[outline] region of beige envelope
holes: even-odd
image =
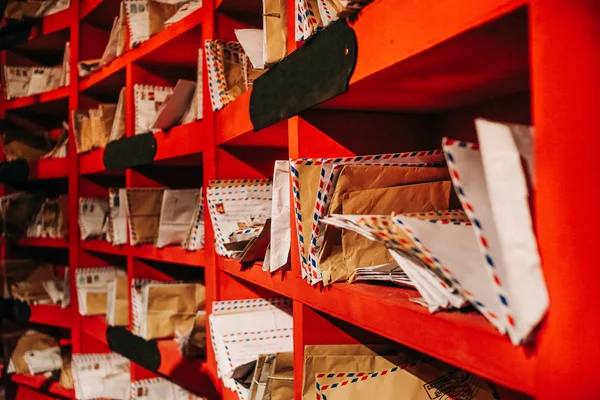
[[[129,309],[128,276],[117,276],[115,279],[116,283],[116,287],[114,307],[114,326],[124,326],[128,325],[129,319]]]
[[[364,370],[360,372],[377,372],[367,376],[363,376],[358,379],[354,376],[338,378],[334,381],[326,378],[316,378],[321,390],[321,394],[331,400],[360,400],[369,398],[380,399],[388,399],[397,398],[409,400],[447,400],[451,399],[492,400],[498,398],[494,388],[484,379],[438,361],[425,361],[403,368],[389,367],[382,370],[372,371]]]
[[[337,208],[347,215],[388,215],[394,212],[398,213],[423,212],[445,210],[449,209],[452,186],[451,181],[440,181],[385,188],[364,190],[347,193],[342,197],[342,206]],[[327,284],[348,279],[353,271],[359,267],[378,265],[388,263],[393,260],[383,245],[377,242],[372,241],[352,231],[339,229],[329,226],[327,234],[330,239],[327,243],[327,252],[322,251],[322,255],[328,256],[321,259],[320,267],[323,275],[323,282]]]
[[[130,241],[132,245],[147,243],[154,244],[158,236],[158,233],[164,189],[156,188],[148,188],[144,189],[127,189],[128,218],[130,233]]]
[[[15,369],[15,373],[20,374],[30,375],[30,372],[24,357],[26,353],[30,351],[43,350],[60,346],[56,338],[37,331],[30,331],[19,337],[14,348],[10,354],[10,359],[14,365]]]
[[[450,196],[452,185],[450,181],[435,182],[379,189],[373,189],[348,193],[344,197],[342,204],[344,214],[359,215],[388,215],[392,213],[421,212],[448,210],[450,203]],[[342,234],[342,246],[345,264],[348,272],[352,273],[356,268],[383,264],[393,262],[392,258],[384,245],[378,242],[374,242],[355,232],[343,229]]]
[[[192,283],[181,283],[179,284],[150,284],[147,289],[148,290],[146,322],[147,329],[145,339],[149,340],[154,339],[166,338],[175,336],[175,332],[184,333],[193,328],[196,318],[198,310],[203,309],[205,305],[205,288],[202,284]]]
[[[171,4],[164,3],[152,0],[148,0],[148,6],[150,29],[149,28],[150,37],[164,29],[164,23],[176,13],[183,3]]]
[[[86,111],[72,110],[72,118],[73,128],[76,146],[78,153],[82,153],[88,151],[92,149],[93,143],[91,127],[91,121],[89,117],[89,113]]]
[[[304,355],[303,400],[312,400],[316,398],[315,385],[318,374],[345,373],[363,371],[377,371],[392,367],[398,364],[402,364],[419,359],[420,355],[408,349],[399,354],[399,346],[377,345],[366,346],[362,345],[326,345],[324,346],[305,346]]]
[[[274,400],[288,400],[294,398],[294,356],[293,352],[276,353],[273,371],[269,374],[265,390],[265,399]]]

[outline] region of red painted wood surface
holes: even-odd
[[[68,390],[61,387],[59,383],[50,381],[42,375],[38,375],[32,376],[15,374],[11,376],[11,380],[14,382],[36,390],[37,394],[28,394],[34,397],[24,397],[22,399],[49,398],[75,399],[75,395],[74,390]],[[41,394],[46,394],[46,397],[37,397]]]
[[[590,250],[598,240],[593,216],[581,217],[581,211],[595,207],[597,186],[594,165],[598,126],[600,9],[594,0],[571,2],[556,0],[441,0],[379,0],[365,9],[352,24],[360,50],[348,93],[256,133],[249,118],[250,91],[219,111],[213,113],[204,73],[204,120],[154,134],[158,144],[155,166],[108,173],[103,167],[103,148],[77,156],[71,134],[68,159],[31,162],[30,180],[68,178],[71,240],[24,239],[0,246],[1,259],[39,248],[39,254],[67,249],[72,269],[112,264],[126,268],[130,279],[142,277],[171,281],[170,271],[187,266],[202,268],[209,301],[280,295],[294,299],[296,399],[300,394],[304,345],[389,340],[403,344],[480,375],[506,387],[541,399],[594,397],[595,362],[600,350],[596,338],[600,330],[595,313],[598,301],[595,269],[587,268]],[[514,347],[475,312],[445,312],[432,315],[408,299],[415,293],[401,288],[363,284],[335,284],[329,289],[312,288],[300,279],[297,247],[292,243],[291,271],[271,275],[260,270],[260,263],[243,272],[238,262],[217,257],[211,244],[212,227],[206,214],[206,250],[188,253],[177,247],[113,246],[101,240],[78,241],[77,210],[78,197],[106,195],[109,186],[141,187],[150,186],[196,187],[213,179],[271,177],[274,159],[325,157],[438,148],[442,136],[474,140],[472,120],[475,116],[536,125],[536,225],[552,304],[547,320],[530,347]],[[134,134],[133,84],[175,84],[178,78],[194,79],[198,51],[206,38],[234,39],[233,29],[260,25],[261,1],[215,0],[76,84],[47,93],[0,103],[0,114],[18,122],[31,118],[42,127],[49,116],[66,118],[68,111],[117,96],[121,86],[127,86],[127,137]],[[68,38],[71,43],[71,81],[78,82],[76,61],[100,53],[118,7],[118,0],[71,0],[72,9],[43,19],[22,51],[60,48]],[[71,328],[73,351],[107,351],[105,317],[79,317],[76,297],[68,311],[42,305],[32,308],[32,322]],[[159,373],[214,398],[221,387],[210,347],[206,361],[183,361],[173,341],[159,341],[163,361]],[[42,394],[36,384],[18,377],[17,399],[49,398],[59,393]],[[288,0],[288,50],[294,51],[294,1]],[[135,377],[155,376],[135,364],[132,368]],[[3,50],[2,63],[19,58]],[[565,160],[565,151],[575,149],[578,154]],[[236,398],[233,392],[223,391],[222,398]]]

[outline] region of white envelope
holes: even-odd
[[[156,247],[159,248],[172,244],[179,244],[185,239],[189,232],[190,228],[190,224],[193,219],[195,209],[201,189],[196,189],[174,190],[166,189],[164,192]]]

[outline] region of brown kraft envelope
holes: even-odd
[[[9,131],[4,133],[3,143],[6,161],[11,161],[19,159],[25,159],[29,161],[39,160],[45,155],[52,150],[52,144],[47,135],[43,133],[23,132],[13,133]]]
[[[147,323],[146,340],[174,337],[176,331],[183,334],[193,328],[198,310],[204,308],[205,302],[205,287],[200,284],[187,283],[183,284],[149,284],[147,288],[148,292],[147,304],[148,304],[146,317]]]
[[[315,384],[318,380],[321,385],[327,382],[333,383],[341,379],[337,378],[317,378],[319,374],[342,373],[347,373],[365,371],[367,372],[378,371],[393,367],[398,364],[401,364],[415,360],[404,355],[388,355],[384,356],[376,355],[349,355],[343,356],[337,355],[331,356],[327,356],[313,356],[305,357],[305,363],[303,389],[303,400],[313,399],[316,397]]]
[[[58,341],[53,337],[37,331],[29,331],[18,338],[15,346],[11,353],[10,359],[13,363],[15,368],[15,373],[20,374],[30,375],[29,369],[24,357],[28,351],[45,350],[50,348],[59,347]]]
[[[352,345],[307,345],[304,347],[303,390],[303,400],[311,400],[315,399],[315,374],[319,372],[318,370],[329,368],[335,368],[335,365],[341,361],[333,357],[374,357],[379,355],[385,357],[397,355],[400,346],[396,345],[370,345],[354,344]],[[329,372],[343,372],[333,370]],[[347,373],[352,371],[343,371]]]
[[[263,5],[263,22],[266,38],[266,53],[265,66],[267,67],[277,63],[285,57],[287,53],[287,27],[286,23],[287,19],[286,4],[285,0],[264,0]]]
[[[386,399],[399,398],[409,400],[453,399],[484,400],[491,400],[499,398],[495,389],[484,379],[436,360],[418,362],[413,365],[403,365],[404,368],[386,368],[382,370],[375,370],[347,371],[351,372],[380,372],[363,379],[356,380],[346,377],[330,379],[317,378],[317,382],[322,389],[321,394],[332,400],[361,400],[367,398]],[[335,387],[330,384],[339,383]]]
[[[12,0],[14,1],[9,1],[6,7],[4,15],[7,19],[20,20],[27,18],[31,18],[35,17],[38,11],[40,10],[44,3],[44,1],[35,1],[31,0],[23,1],[16,1]]]
[[[154,188],[150,189],[127,189],[128,219],[129,219],[132,241],[132,245],[144,243],[155,243],[158,233],[164,189]]]
[[[127,276],[118,276],[115,278],[116,282],[116,296],[114,304],[114,322],[115,326],[127,326],[129,321],[128,280]]]
[[[27,265],[17,261],[14,266],[22,267],[18,269],[9,267],[6,272],[6,278],[7,282],[10,286],[11,294],[13,298],[30,303],[35,300],[39,301],[44,300],[50,300],[50,297],[43,286],[43,282],[57,279],[52,266],[48,264],[36,265]]]
[[[293,352],[285,352],[283,353],[276,353],[275,360],[274,369],[268,378],[265,390],[265,396],[264,398],[272,400],[288,400],[294,398],[294,356]]]
[[[344,195],[350,192],[371,189],[385,188],[395,186],[449,180],[449,174],[447,168],[429,167],[397,166],[363,165],[347,165],[342,168],[329,204],[328,215],[335,214],[342,214],[342,203]],[[329,271],[344,263],[343,262],[341,229],[325,225],[323,242],[319,255],[319,266],[322,272],[325,284],[348,278],[348,274],[344,273],[334,279],[337,274]],[[409,213],[418,211],[405,211]]]
[[[452,185],[450,181],[435,182],[379,189],[374,189],[349,193],[345,195],[343,202],[343,213],[347,215],[388,215],[392,213],[423,212],[448,210],[450,202],[450,196]],[[394,261],[384,245],[378,242],[372,241],[353,231],[343,229],[342,234],[342,247],[347,273],[351,273],[357,268],[385,264]]]

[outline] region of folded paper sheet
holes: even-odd
[[[257,360],[261,354],[271,354],[283,352],[291,352],[293,348],[293,332],[291,310],[291,302],[286,299],[253,299],[230,301],[214,302],[209,322],[213,348],[217,362],[218,370],[225,387],[236,392],[240,400],[246,400],[249,395],[249,389],[243,386],[232,378],[237,369]]]
[[[274,272],[284,266],[288,261],[291,245],[290,206],[290,184],[289,161],[275,161],[273,182],[272,197],[271,226],[270,261],[270,272]]]
[[[78,400],[91,400],[99,398],[104,398],[121,400],[125,400],[129,399],[130,391],[130,361],[116,353],[72,354],[72,370],[75,389],[75,395]]]
[[[250,233],[254,236],[258,235],[271,213],[271,197],[272,187],[269,180],[231,180],[229,181],[211,181],[207,190],[207,201],[215,233],[215,245],[218,254],[230,257],[234,255],[234,251],[228,250],[225,245],[232,242],[230,235],[238,231]]]
[[[182,335],[190,331],[194,325],[198,310],[204,308],[205,300],[205,289],[203,285],[198,283],[168,283],[145,280],[133,280],[132,285],[132,302],[133,330],[135,334],[147,340],[173,337],[177,334]]]
[[[117,277],[126,275],[125,272],[120,270],[115,267],[100,267],[96,268],[78,268],[76,271],[76,283],[79,311],[80,315],[105,315],[107,312],[107,295],[109,282],[114,281]]]
[[[174,384],[163,378],[153,378],[149,379],[138,380],[131,382],[131,395],[130,400],[204,400],[204,397],[197,396]]]

